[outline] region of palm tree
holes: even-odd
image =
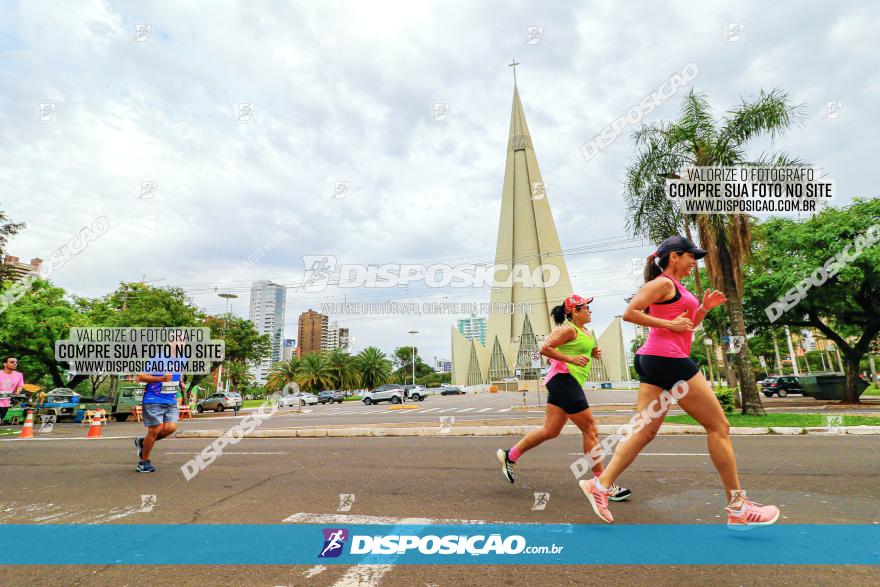
[[[314,352],[305,355],[301,358],[297,375],[297,382],[308,391],[321,391],[328,388],[332,388],[334,384],[333,372],[329,361],[325,354]]]
[[[267,378],[266,391],[271,392],[282,390],[286,385],[293,383],[298,383],[298,378],[300,367],[300,359],[293,355],[288,361],[275,363],[271,368]]]
[[[786,92],[776,89],[768,93],[761,91],[758,97],[729,111],[717,126],[706,95],[691,91],[684,99],[681,115],[677,121],[646,126],[634,134],[637,151],[636,161],[627,170],[624,195],[630,214],[627,228],[634,234],[659,242],[672,235],[684,233],[691,241],[691,227],[695,227],[701,244],[707,249],[706,267],[714,287],[723,291],[728,300],[725,307],[733,333],[745,337],[746,331],[742,309],[742,266],[749,256],[751,236],[750,217],[744,214],[684,215],[665,195],[665,181],[684,166],[803,165],[802,161],[781,153],[760,156],[756,161],[746,161],[745,148],[749,141],[765,133],[774,137],[792,126],[801,116],[802,107],[790,105]],[[734,366],[742,391],[742,409],[744,414],[760,415],[764,413],[751,367],[751,355],[746,338],[742,351],[734,356]]]
[[[350,390],[356,388],[360,383],[361,378],[356,365],[355,360],[349,353],[337,347],[326,354],[334,382],[333,384],[337,389],[344,390]]]
[[[372,346],[366,348],[359,353],[356,358],[357,367],[360,373],[361,382],[366,388],[371,390],[385,383],[390,379],[392,367],[391,363],[383,352],[377,348]]]
[[[238,392],[239,386],[253,384],[254,377],[245,363],[240,361],[229,361],[225,363],[225,377],[231,382],[233,391]]]

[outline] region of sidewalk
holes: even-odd
[[[427,426],[422,423],[406,423],[363,425],[355,427],[307,427],[276,429],[256,429],[244,434],[248,438],[302,438],[447,436],[521,436],[541,426],[541,420],[525,424],[520,420],[500,422],[496,420],[490,422],[468,421],[466,425],[454,425],[444,428],[438,424]],[[852,426],[833,429],[818,427],[731,427],[730,435],[798,435],[805,434],[829,436],[862,435],[880,435],[880,426]],[[658,435],[705,435],[705,430],[700,426],[663,424]],[[187,430],[176,433],[177,438],[219,438],[228,432],[219,430]],[[613,424],[597,424],[599,435],[616,434],[628,419],[621,418],[621,422]],[[569,424],[562,429],[562,435],[581,435],[580,430],[576,426]]]

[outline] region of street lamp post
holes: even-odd
[[[226,316],[229,314],[230,309],[230,305],[231,299],[234,299],[238,297],[236,294],[228,293],[221,293],[217,295],[226,300],[226,310],[224,316],[224,329],[223,333],[225,337],[226,332],[227,320]],[[218,371],[218,375],[217,388],[219,389],[222,384],[222,380],[223,364],[221,361]]]
[[[412,350],[412,354],[411,358],[412,362],[412,374],[413,380],[412,384],[415,385],[415,374],[416,354],[415,339],[415,335],[418,334],[418,331],[412,330],[408,332],[413,336]]]

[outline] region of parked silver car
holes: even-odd
[[[394,404],[402,403],[405,392],[401,385],[387,384],[379,387],[371,391],[364,393],[362,400],[364,404],[369,405],[384,401],[388,401]]]
[[[216,412],[222,412],[226,409],[234,409],[236,405],[240,408],[242,405],[242,398],[238,393],[230,392],[220,392],[212,395],[198,402],[196,408],[197,412],[201,413],[207,410],[213,410]]]

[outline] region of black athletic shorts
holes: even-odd
[[[554,405],[562,409],[568,414],[575,414],[590,408],[582,387],[578,383],[574,377],[569,373],[557,373],[548,381],[546,385],[548,392],[547,403]]]
[[[679,381],[687,381],[699,372],[699,367],[691,358],[674,358],[651,355],[635,355],[635,366],[640,382],[658,386],[665,390],[669,390]]]

